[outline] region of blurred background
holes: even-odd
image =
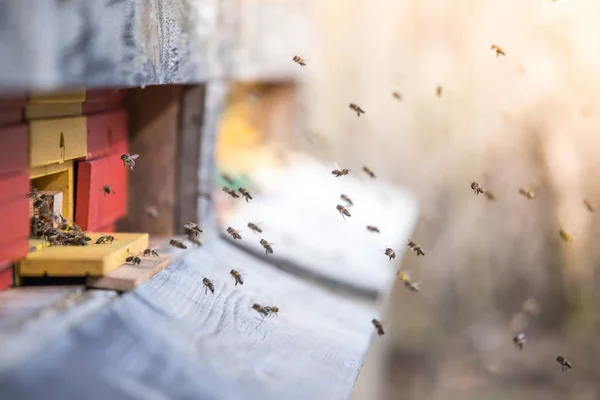
[[[419,200],[421,212],[415,234],[428,255],[417,258],[410,252],[397,261],[422,285],[418,295],[396,283],[385,320],[388,326],[381,376],[377,377],[382,399],[600,399],[597,324],[599,305],[597,264],[600,256],[596,243],[600,233],[597,217],[583,203],[600,204],[600,188],[597,184],[600,117],[600,79],[595,62],[600,61],[600,4],[591,0],[505,0],[501,2],[488,0],[256,1],[243,1],[238,33],[241,45],[230,64],[240,78],[233,86],[219,122],[216,157],[218,169],[242,181],[260,170],[284,168],[298,157],[315,157],[327,166],[335,163],[358,172],[364,164],[372,168],[380,179],[413,192]],[[287,79],[266,73],[259,79],[245,79],[249,56],[259,51],[251,41],[262,34],[261,58],[289,62],[295,77]],[[469,186],[474,180],[495,194],[495,202],[474,194]],[[227,213],[233,207],[225,193],[215,193],[219,213]],[[562,354],[575,366],[570,374],[562,374],[555,358]],[[512,338],[522,331],[529,338],[522,352],[515,349]],[[531,200],[519,194],[519,187],[531,189],[537,195]],[[348,108],[354,102],[366,111],[360,118]],[[291,62],[294,54],[306,59],[305,68]],[[499,45],[507,55],[497,57],[490,45]],[[560,228],[572,235],[570,243],[560,239]],[[268,3],[272,13],[251,12]],[[288,28],[280,36],[269,24]]]

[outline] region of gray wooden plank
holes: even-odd
[[[186,252],[180,261],[121,298],[56,340],[53,346],[42,349],[26,362],[13,363],[11,368],[0,372],[0,385],[10,398],[31,399],[42,394],[50,399],[81,398],[144,399],[152,398],[189,399],[229,398],[276,399],[348,399],[373,334],[371,319],[376,316],[376,305],[335,294],[265,265],[226,243],[214,239],[195,251]],[[250,308],[254,302],[279,305],[279,317],[262,319]],[[244,285],[236,287],[228,272],[234,266],[246,275]],[[213,279],[216,294],[205,294],[202,283],[204,277]],[[49,383],[35,388],[31,381]]]
[[[141,257],[141,263],[136,265],[127,263],[103,276],[89,276],[86,281],[86,286],[91,288],[115,290],[119,292],[123,292],[132,290],[136,287],[145,282],[157,273],[171,265],[171,258],[168,256],[160,256],[156,257]]]

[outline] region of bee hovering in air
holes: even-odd
[[[561,366],[561,371],[564,372],[568,372],[571,368],[572,370],[572,364],[567,359],[562,356],[558,356],[556,359],[556,360]]]
[[[138,264],[137,265],[141,264],[142,259],[138,256],[133,256],[133,255],[126,258],[126,262],[129,262],[133,264],[134,265]]]
[[[261,233],[263,232],[261,228],[256,224],[251,222],[249,222],[247,226],[253,231],[256,232]]]
[[[441,97],[443,93],[443,87],[439,85],[436,88],[436,94],[438,98],[442,98]]]
[[[519,193],[528,199],[534,199],[536,195],[535,192],[529,189],[525,188],[519,188]]]
[[[421,246],[414,242],[409,239],[408,242],[407,246],[413,250],[417,255],[418,256],[422,255],[424,256],[425,254]]]
[[[485,192],[485,189],[478,183],[473,181],[470,186],[472,190],[473,190],[475,195],[482,194],[486,193]]]
[[[491,201],[495,201],[496,199],[496,198],[493,192],[489,190],[485,190],[484,192],[484,196],[485,196],[487,200]]]
[[[394,249],[390,248],[386,248],[384,252],[385,255],[388,256],[390,261],[396,258],[396,253]]]
[[[203,232],[197,224],[192,222],[187,222],[184,226],[185,229],[195,236],[198,236]]]
[[[491,49],[495,51],[496,55],[496,57],[499,57],[501,55],[506,56],[504,50],[497,45],[496,44],[492,44],[491,47]]]
[[[595,207],[586,199],[583,200],[584,204],[590,213],[595,211]]]
[[[239,285],[237,284],[243,285],[244,283],[242,275],[236,270],[235,269],[231,269],[230,274],[234,279],[235,281],[235,286]]]
[[[403,272],[399,272],[398,275],[400,279],[408,289],[414,292],[419,292],[418,283],[414,283],[408,274]]]
[[[372,323],[379,337],[385,334],[383,327],[383,324],[378,320],[374,318],[373,320],[372,318]]]
[[[187,249],[187,246],[179,240],[171,239],[169,243],[172,246],[176,248],[183,249]]]
[[[346,215],[348,217],[351,217],[351,213],[343,206],[338,204],[336,207],[336,209],[342,216],[345,220]]]
[[[104,235],[102,236],[101,236],[97,239],[96,244],[104,244],[108,243],[109,244],[113,242],[114,240],[114,236],[110,235]]]
[[[513,338],[513,342],[518,349],[518,350],[522,350],[527,340],[527,339],[524,333],[520,333]]]
[[[215,290],[214,285],[211,280],[207,278],[203,278],[202,282],[205,287],[205,295],[209,289],[213,295]]]
[[[127,153],[122,155],[121,158],[125,166],[129,166],[131,170],[133,170],[135,166],[135,161],[138,157],[139,159],[139,154],[131,154]]]
[[[349,169],[341,169],[336,163],[335,168],[335,169],[330,172],[337,177],[345,176],[349,175],[351,170]]]
[[[103,191],[105,196],[108,194],[116,194],[112,187],[108,185],[104,185],[103,187]]]
[[[353,206],[353,202],[352,201],[347,195],[343,194],[341,194],[339,198],[347,203],[347,207],[349,207]]]
[[[154,249],[145,249],[143,253],[144,256],[150,256],[159,257],[159,256],[158,252]]]
[[[260,239],[260,242],[259,242],[265,250],[266,254],[273,254],[272,243],[271,243],[264,239]]]
[[[562,229],[560,229],[559,232],[560,237],[566,242],[571,242],[573,238],[573,235],[569,233]]]
[[[378,233],[380,233],[380,231],[378,227],[369,225],[366,227],[369,232]]]
[[[350,109],[356,112],[358,117],[360,117],[360,115],[365,113],[363,109],[359,106],[353,103],[350,103],[349,106]]]
[[[253,199],[249,192],[249,191],[244,188],[240,187],[238,190],[241,195],[245,197],[246,201],[247,203],[248,201]]]
[[[402,101],[402,97],[400,93],[398,92],[393,92],[392,94],[394,98],[398,100],[398,101]]]
[[[239,195],[232,189],[226,186],[225,185],[222,189],[225,193],[229,194],[231,197],[235,198],[239,198]]]
[[[256,303],[254,305],[253,303],[252,309],[253,309],[257,312],[263,316],[263,318],[269,315],[269,311],[264,307]]]
[[[238,240],[242,239],[242,238],[238,230],[233,229],[235,228],[229,227],[226,230],[226,231],[234,240]]]
[[[302,57],[295,55],[292,60],[296,63],[300,65],[301,66],[306,66],[306,62],[305,61]]]
[[[363,166],[363,171],[371,178],[376,178],[376,176],[372,170],[366,166]]]

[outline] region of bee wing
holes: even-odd
[[[139,159],[139,154],[131,154],[133,155],[129,155],[129,158],[133,160],[137,159],[138,157]]]

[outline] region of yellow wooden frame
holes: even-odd
[[[87,154],[87,118],[83,116],[78,117],[56,118],[29,121],[29,163],[30,167],[36,167],[63,162],[67,160],[85,157]]]
[[[49,165],[30,169],[30,174],[31,184],[41,191],[52,190],[58,190],[63,192],[63,217],[73,221],[74,215],[74,165],[73,161],[68,161],[63,163]]]

